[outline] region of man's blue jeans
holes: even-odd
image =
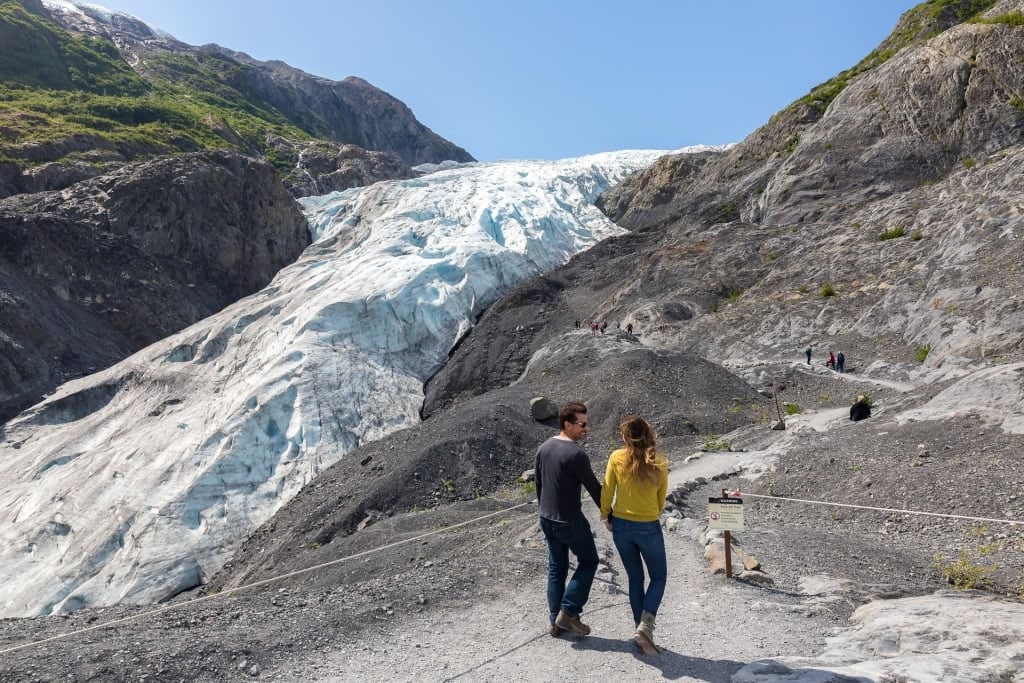
[[[549,552],[549,566],[547,588],[547,597],[552,624],[560,609],[566,611],[569,615],[579,617],[587,601],[598,565],[598,556],[591,528],[585,517],[581,516],[577,521],[569,523],[559,523],[540,517],[540,526],[546,538]],[[577,568],[567,586],[566,584],[569,567],[569,551],[577,557]]]
[[[660,521],[638,522],[611,517],[613,539],[628,577],[630,606],[633,613],[635,625],[640,623],[642,611],[647,611],[653,615],[657,613],[664,594],[667,576],[667,564],[665,546]],[[645,591],[645,564],[650,575],[650,582]]]

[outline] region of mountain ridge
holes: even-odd
[[[0,189],[6,193],[59,189],[74,180],[66,175],[43,175],[40,166],[72,165],[79,178],[99,172],[82,161],[106,166],[163,154],[227,148],[266,158],[284,174],[301,163],[301,156],[271,143],[267,136],[280,136],[304,144],[353,144],[371,151],[387,154],[404,164],[406,178],[415,164],[474,160],[466,151],[440,137],[419,122],[404,103],[357,77],[336,81],[307,74],[281,62],[264,62],[216,45],[194,47],[155,31],[134,17],[86,3],[77,5],[61,0],[5,0],[0,6],[0,32],[14,48],[0,55],[0,92],[8,106],[1,121],[7,133],[0,140]],[[337,159],[338,168],[344,167],[344,157]]]

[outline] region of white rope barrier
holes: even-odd
[[[435,530],[410,538],[337,559],[233,588],[224,590],[217,593],[188,600],[141,613],[39,640],[0,650],[0,655],[97,630],[110,627],[145,617],[149,617],[170,611],[239,592],[287,578],[310,572],[422,539],[427,537],[456,529],[533,504],[532,501],[507,508],[450,526]]]
[[[1024,525],[1024,521],[1007,519],[979,517],[901,509],[866,506],[786,497],[744,493],[737,491],[728,492],[731,497],[746,498],[757,498],[769,500],[791,502],[874,511],[946,518],[971,521],[1019,525]]]

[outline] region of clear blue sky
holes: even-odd
[[[701,0],[397,0],[91,0],[130,13],[190,44],[216,43],[261,60],[277,59],[313,74],[337,80],[358,75],[407,104],[421,122],[481,160],[540,158],[555,159],[630,148],[672,149],[693,144],[718,144],[740,141],[780,109],[864,57],[887,36],[902,13],[917,4],[909,0]]]

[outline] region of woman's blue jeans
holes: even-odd
[[[660,521],[638,522],[611,517],[613,539],[628,577],[629,599],[634,618],[634,624],[640,624],[642,612],[657,613],[665,591],[667,575],[667,561],[663,535]],[[650,577],[650,581],[645,590],[645,565]]]
[[[547,588],[547,597],[552,624],[560,609],[566,611],[569,615],[579,617],[588,598],[598,565],[598,557],[593,535],[590,526],[585,517],[581,516],[577,521],[569,523],[559,523],[540,517],[540,526],[547,541],[549,553],[549,566]],[[567,586],[566,584],[569,567],[569,554],[570,550],[577,557],[577,568]]]

